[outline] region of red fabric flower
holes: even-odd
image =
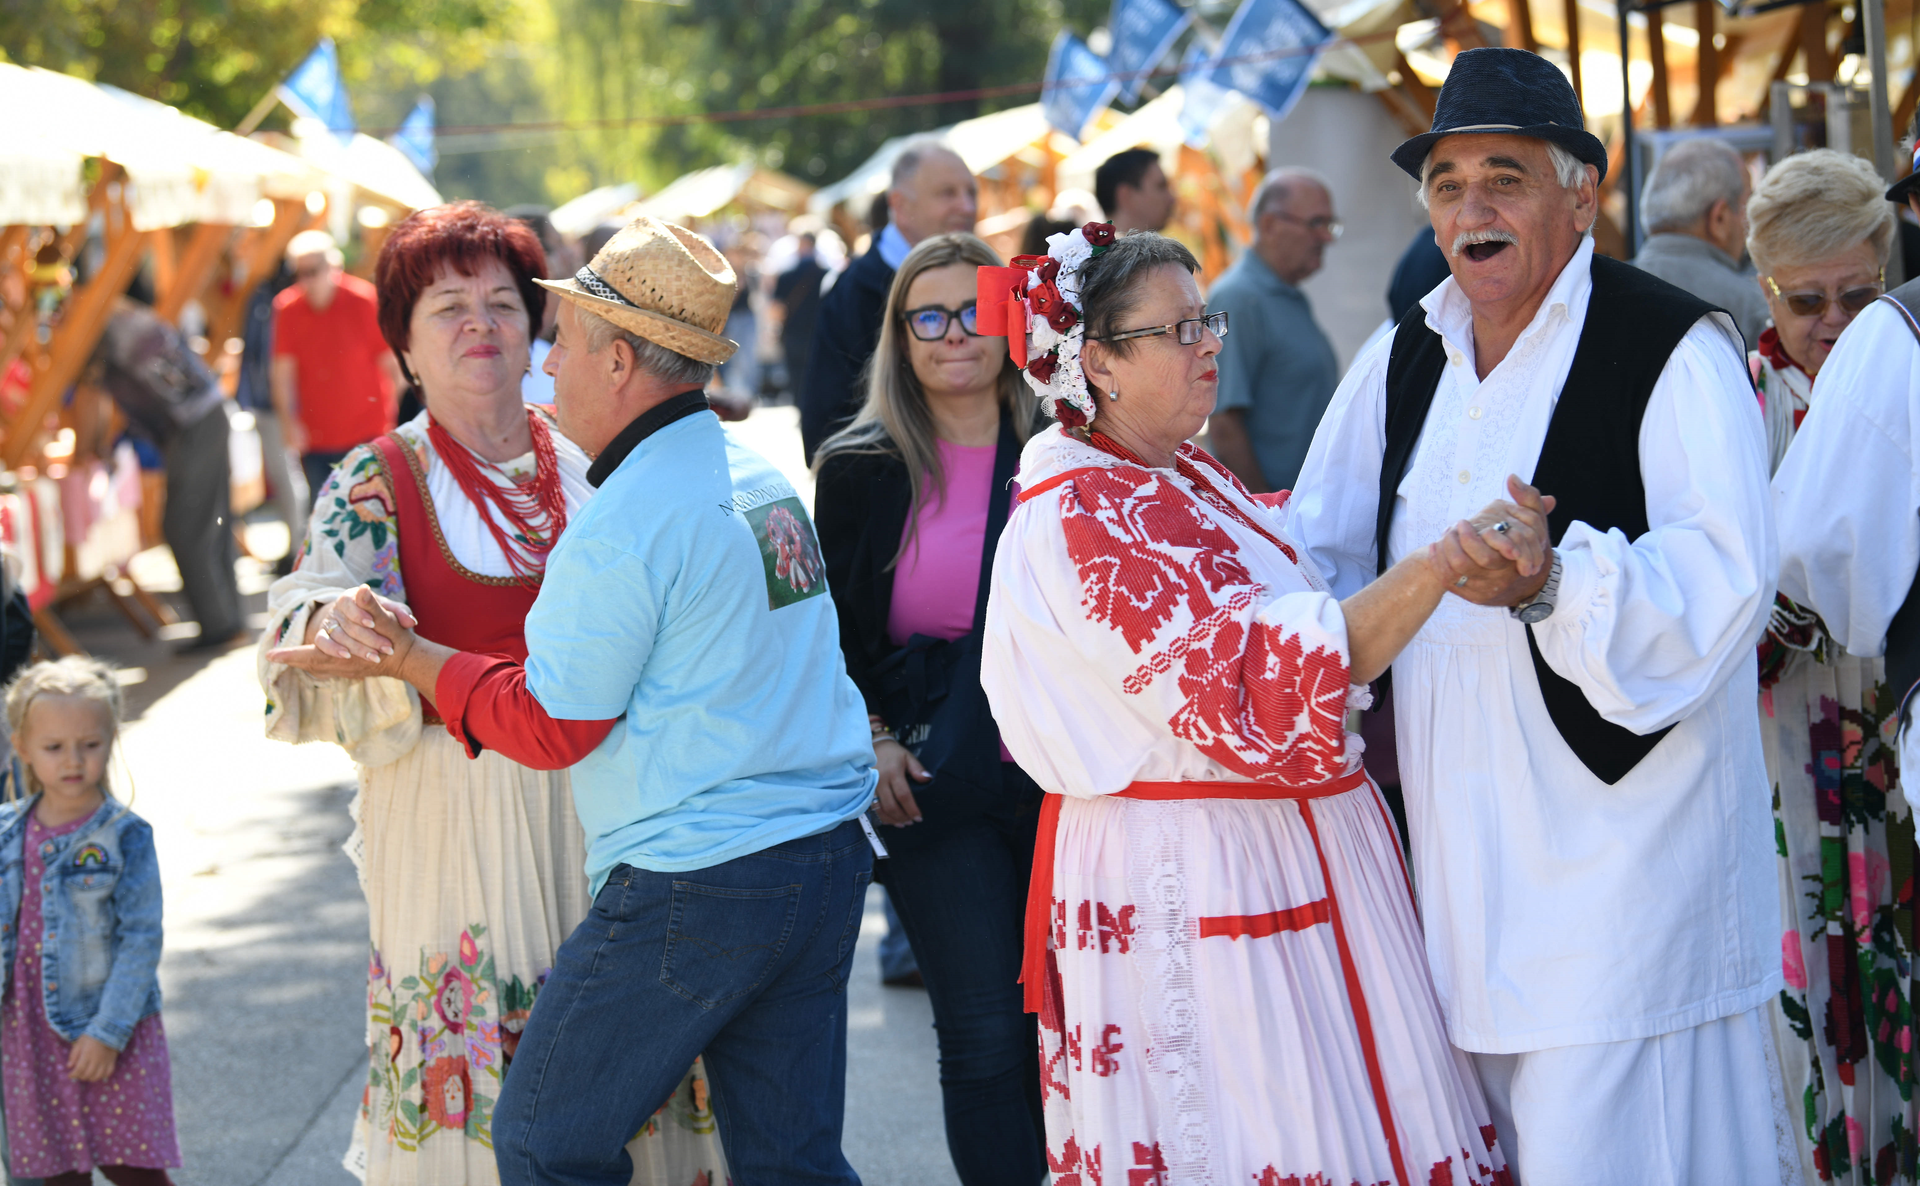
[[[1028,306],[1034,314],[1051,320],[1056,313],[1067,305],[1054,283],[1044,283],[1030,288],[1027,297]]]
[[[1084,427],[1088,422],[1087,416],[1076,406],[1064,399],[1059,399],[1054,402],[1054,415],[1057,421],[1066,428]]]
[[[1058,366],[1057,356],[1051,352],[1035,358],[1028,363],[1027,372],[1042,384],[1050,382]]]
[[[1116,232],[1113,224],[1101,222],[1090,222],[1082,228],[1083,234],[1090,246],[1102,247],[1111,245],[1114,241]]]
[[[1078,315],[1072,307],[1063,302],[1059,309],[1047,315],[1046,320],[1051,327],[1058,332],[1065,333],[1078,323],[1079,319]]]
[[[1041,282],[1048,284],[1053,284],[1057,277],[1060,270],[1060,261],[1050,256],[1043,257],[1037,267]]]

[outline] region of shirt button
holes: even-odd
[[[1469,482],[1471,478],[1471,474],[1468,470],[1462,469],[1457,476],[1458,480],[1461,484],[1465,484]]]
[[[1464,358],[1460,352],[1455,352],[1450,355],[1450,362],[1455,366],[1463,365]]]
[[[1477,406],[1470,409],[1468,414],[1471,419],[1478,420],[1482,414],[1482,410]]]

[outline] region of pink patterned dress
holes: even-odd
[[[57,1034],[47,1020],[41,998],[44,862],[36,857],[49,842],[82,826],[87,816],[51,829],[30,816],[25,835],[24,884],[11,982],[0,1007],[0,1066],[4,1071],[4,1098],[11,1173],[20,1178],[41,1178],[120,1165],[164,1170],[181,1165],[172,1111],[169,1058],[159,1013],[138,1022],[109,1079],[95,1083],[75,1082],[67,1074],[70,1045]]]

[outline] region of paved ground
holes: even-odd
[[[290,747],[264,741],[252,648],[188,659],[172,654],[187,626],[146,642],[102,599],[76,606],[62,615],[85,647],[126,667],[131,720],[124,736],[125,773],[116,773],[156,832],[167,904],[167,939],[161,974],[185,1166],[175,1178],[183,1186],[351,1186],[339,1164],[360,1092],[366,915],[352,867],[341,851],[355,776],[351,763],[332,746]],[[876,897],[870,900],[851,991],[846,1151],[869,1186],[945,1186],[955,1181],[944,1143],[930,1015],[923,992],[880,988],[873,949],[881,926]],[[763,409],[739,431],[811,492],[801,467],[793,409]],[[159,593],[178,588],[169,557],[159,550],[142,555],[136,574]],[[243,560],[245,590],[255,613],[263,612],[266,579],[259,565]],[[270,556],[284,547],[278,527],[261,526],[249,534],[256,549]]]

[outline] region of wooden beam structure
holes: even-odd
[[[1404,53],[1396,49],[1396,68],[1401,80],[1400,85],[1424,115],[1426,123],[1420,130],[1425,131],[1430,125],[1437,105],[1437,93],[1419,78]]]
[[[1532,24],[1529,0],[1507,0],[1509,18],[1507,43],[1512,47],[1538,53],[1539,46]]]
[[[198,297],[208,284],[234,231],[234,227],[228,224],[203,223],[196,225],[185,251],[178,256],[170,284],[159,286],[155,310],[162,318],[176,323],[181,311],[189,301]]]
[[[1805,71],[1810,82],[1831,82],[1834,77],[1834,65],[1829,51],[1827,35],[1827,11],[1825,3],[1811,3],[1803,6],[1798,27],[1798,46],[1805,59]]]
[[[149,234],[135,230],[129,222],[115,234],[109,234],[105,259],[99,271],[74,293],[49,343],[43,366],[34,374],[25,403],[11,422],[0,452],[0,464],[15,469],[27,459],[38,439],[47,415],[57,407],[63,394],[81,374],[118,300],[136,271]],[[110,229],[116,220],[108,218]]]
[[[1570,69],[1570,79],[1574,92],[1584,111],[1584,95],[1582,78],[1581,48],[1578,0],[1563,0],[1567,40],[1566,50]]]
[[[1646,12],[1647,25],[1646,29],[1652,70],[1651,94],[1654,111],[1654,123],[1657,128],[1668,129],[1673,124],[1670,83],[1666,54],[1663,8],[1651,7]]]
[[[217,357],[225,341],[239,331],[247,302],[260,282],[273,271],[294,235],[310,226],[316,225],[325,214],[310,214],[302,200],[274,199],[275,216],[270,226],[252,232],[244,246],[243,275],[226,291],[207,301],[209,357]]]

